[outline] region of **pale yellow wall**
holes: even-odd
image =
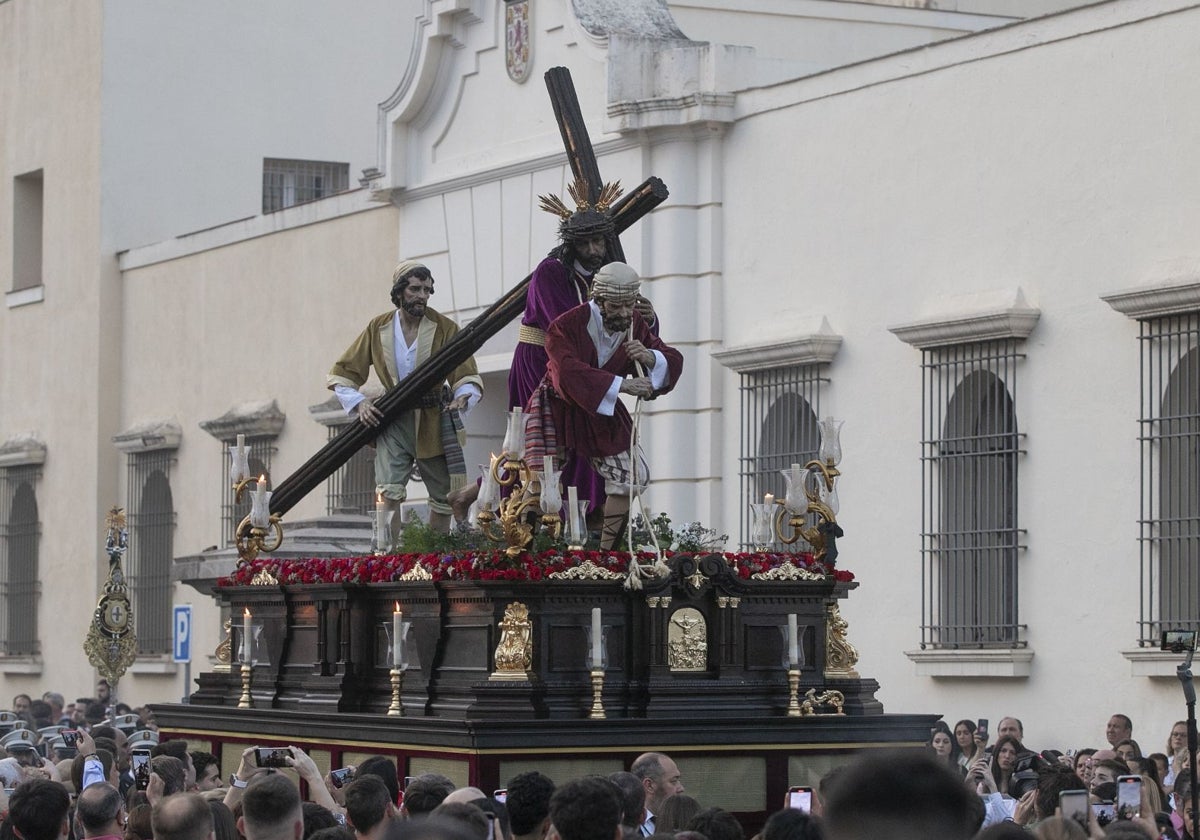
[[[119,292],[114,259],[99,257],[99,148],[101,3],[69,0],[11,0],[0,5],[0,229],[0,292],[12,286],[12,177],[39,168],[44,169],[44,301],[12,309],[0,305],[0,440],[33,431],[49,450],[37,494],[41,524],[39,629],[43,652],[41,673],[18,675],[0,671],[0,706],[16,691],[55,688],[71,696],[90,692],[94,675],[79,649],[89,619],[101,557],[98,538],[105,511],[116,499],[115,458],[108,440],[115,426],[115,399],[106,383],[118,379],[119,325],[110,321]]]
[[[307,408],[330,397],[324,385],[327,370],[372,316],[389,308],[390,276],[396,262],[397,212],[390,204],[317,224],[283,231],[124,272],[124,356],[128,361],[119,385],[123,429],[147,420],[173,419],[184,433],[170,479],[177,518],[174,546],[176,556],[192,554],[221,541],[220,510],[222,483],[228,471],[215,440],[198,423],[221,416],[235,404],[274,398],[287,418],[273,463],[274,482],[280,482],[325,444],[327,429],[311,419]],[[194,604],[196,650],[210,653],[220,632],[212,602],[188,586],[178,585],[175,602]],[[132,679],[138,697],[181,693],[182,676],[134,675]],[[325,513],[324,484],[284,517],[288,522]],[[197,658],[195,669],[208,668]]]

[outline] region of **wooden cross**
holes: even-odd
[[[418,406],[422,395],[442,384],[450,372],[472,355],[489,339],[524,311],[529,284],[532,278],[532,273],[461,330],[437,352],[377,400],[375,404],[383,414],[383,426],[392,421],[402,413]],[[598,166],[569,72],[566,67],[555,67],[546,72],[545,79],[573,176],[588,183],[588,202],[595,203],[602,186]],[[348,425],[304,464],[275,488],[270,501],[270,512],[282,516],[310,492],[315,489],[377,435],[379,430],[357,422]],[[667,198],[667,188],[661,180],[652,176],[620,199],[610,210],[615,230],[610,243],[610,259],[625,261],[618,235]]]

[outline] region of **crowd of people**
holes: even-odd
[[[96,695],[67,705],[52,691],[37,700],[18,694],[10,712],[0,713],[0,776],[5,784],[0,807],[0,840],[644,840],[748,840],[738,816],[687,795],[679,765],[668,755],[653,751],[637,757],[626,772],[556,781],[537,771],[522,772],[492,795],[433,773],[401,779],[394,757],[378,756],[326,773],[298,746],[249,747],[242,752],[237,770],[224,780],[216,755],[190,749],[183,739],[160,741],[149,710],[126,709],[112,701],[102,680]],[[1035,750],[1026,745],[1020,719],[1002,718],[993,736],[984,720],[935,725],[926,750],[867,751],[781,803],[751,840],[860,840],[922,838],[1000,840],[1032,834],[1042,840],[1110,837],[1191,840],[1194,836],[1186,723],[1174,724],[1161,751],[1146,753],[1133,737],[1133,721],[1118,713],[1107,722],[1104,747]],[[1116,787],[1136,782],[1133,802]]]

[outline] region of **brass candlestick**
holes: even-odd
[[[602,692],[604,680],[604,673],[603,669],[594,669],[590,670],[593,694],[593,702],[589,717],[591,719],[605,719],[606,717],[602,702]]]
[[[394,668],[390,672],[392,691],[391,703],[387,711],[387,716],[405,716],[401,702],[401,691],[404,671]]]
[[[792,717],[798,717],[802,715],[799,699],[800,670],[795,668],[789,668],[788,672],[789,694],[789,700],[787,712],[787,716]]]
[[[238,708],[252,708],[253,704],[250,690],[251,686],[252,664],[245,662],[241,662],[242,695],[238,703]]]

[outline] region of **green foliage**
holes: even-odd
[[[485,550],[492,547],[480,531],[469,529],[463,526],[453,529],[448,533],[442,533],[432,528],[412,512],[403,525],[397,550],[400,554],[457,553],[479,550]]]
[[[658,544],[662,549],[686,553],[698,553],[721,552],[729,538],[727,534],[718,534],[716,530],[702,526],[698,521],[686,523],[679,529],[675,529],[666,513],[660,513],[648,522],[640,514],[635,517],[632,530],[632,544],[638,548],[648,545],[653,545],[652,534],[657,538]]]

